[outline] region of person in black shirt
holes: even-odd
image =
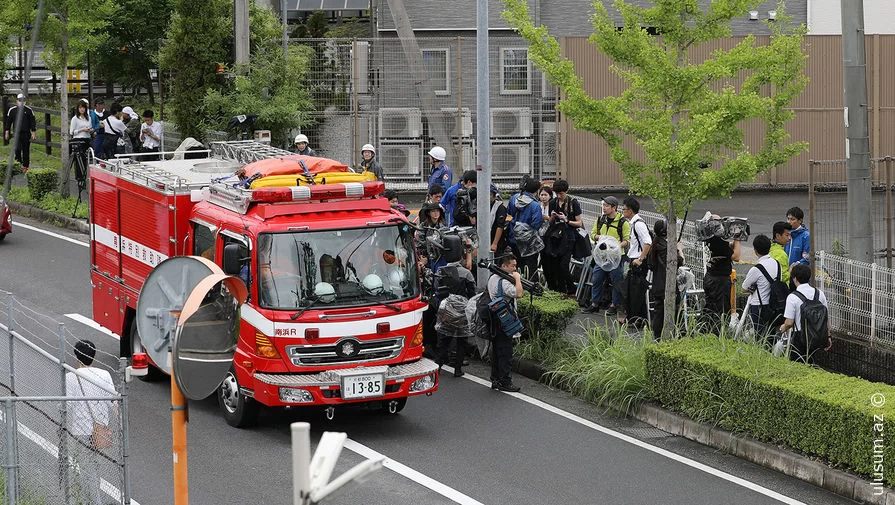
[[[710,331],[718,332],[723,317],[729,315],[731,308],[731,274],[733,261],[739,261],[740,255],[740,245],[739,241],[728,242],[720,237],[715,236],[706,241],[710,254],[710,258],[707,264],[703,285],[705,296],[705,303],[704,312]]]
[[[490,237],[491,239],[490,251],[497,257],[503,255],[507,248],[508,243],[507,239],[506,220],[508,212],[506,207],[498,197],[499,196],[497,188],[492,184],[490,187],[490,199],[491,205],[490,209],[491,223]]]
[[[33,110],[28,106],[24,105],[25,96],[20,93],[17,97],[17,103],[11,107],[7,113],[6,120],[4,126],[4,138],[8,140],[15,134],[14,129],[20,105],[23,111],[23,115],[21,119],[21,131],[18,136],[18,140],[15,146],[15,159],[23,166],[23,171],[28,172],[30,165],[30,142],[36,138],[36,121]]]

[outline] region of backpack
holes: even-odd
[[[768,306],[771,312],[771,324],[783,315],[786,305],[786,299],[789,293],[789,289],[787,284],[781,281],[782,271],[782,267],[778,268],[778,273],[773,280],[763,265],[757,263],[756,267],[770,284],[770,298]],[[758,294],[759,303],[762,303],[760,294]]]
[[[489,303],[489,309],[493,318],[497,321],[497,325],[503,332],[506,336],[511,337],[522,332],[523,326],[513,306],[511,301],[504,297],[502,285],[506,281],[502,278],[498,282],[498,290],[497,297]]]
[[[473,335],[486,340],[492,340],[494,335],[492,320],[492,313],[490,309],[490,305],[492,301],[489,293],[486,288],[477,298],[475,309],[475,320],[481,324],[477,325],[473,332]]]
[[[605,214],[600,217],[598,222],[599,224],[597,230],[601,231],[604,225],[605,225],[608,231],[612,222]],[[623,234],[623,225],[626,221],[625,217],[621,217],[617,222],[615,227],[620,241],[622,240]]]
[[[794,291],[794,294],[803,302],[800,309],[801,331],[794,333],[794,345],[801,347],[799,344],[805,344],[806,353],[806,357],[811,355],[814,351],[825,348],[829,340],[828,319],[828,314],[827,309],[819,299],[819,290],[815,288],[815,293],[813,298],[809,300],[800,291]]]

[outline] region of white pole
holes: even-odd
[[[309,472],[310,460],[310,437],[309,435],[310,427],[309,423],[303,422],[296,422],[291,424],[292,448],[293,486],[294,486],[293,505],[308,505],[310,502],[310,476]]]
[[[477,208],[476,212],[479,243],[478,258],[483,259],[491,258],[490,247],[490,191],[492,167],[492,152],[490,138],[490,97],[488,0],[477,0],[476,73],[477,85],[476,89],[477,127]],[[478,276],[477,282],[479,287],[485,287],[490,274],[487,269],[481,268],[477,270]]]

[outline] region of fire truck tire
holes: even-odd
[[[219,387],[218,398],[218,402],[226,422],[233,427],[241,428],[245,428],[253,426],[257,420],[261,405],[252,399],[247,397],[240,392],[238,383],[236,378],[235,371],[231,368]]]
[[[0,242],[1,242],[5,239],[6,233],[0,233]]]
[[[129,335],[130,343],[131,357],[136,353],[141,353],[145,352],[138,333],[136,321],[135,320],[131,322]],[[144,382],[158,382],[168,377],[166,373],[151,363],[148,366],[148,371],[146,375],[137,377]]]

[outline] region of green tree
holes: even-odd
[[[160,70],[165,78],[170,103],[171,117],[184,137],[190,136],[201,139],[203,133],[199,125],[200,120],[198,116],[204,97],[208,91],[223,88],[223,78],[216,73],[218,63],[226,63],[229,59],[232,36],[232,3],[227,0],[172,0],[174,11],[158,59]]]
[[[117,0],[120,7],[111,15],[106,31],[108,38],[97,46],[91,53],[93,62],[91,70],[105,81],[119,83],[125,88],[131,88],[135,96],[142,88],[147,90],[150,102],[154,104],[154,92],[150,71],[156,68],[156,58],[172,13],[172,0]]]
[[[292,37],[297,38],[322,38],[326,36],[328,29],[328,20],[324,11],[313,11],[308,17],[293,30]]]
[[[525,0],[504,0],[506,7],[502,17],[530,43],[529,57],[566,96],[557,107],[579,127],[603,138],[632,193],[651,196],[668,223],[668,280],[677,278],[673,269],[678,218],[694,200],[727,197],[741,182],[753,180],[758,174],[785,162],[807,148],[804,143],[790,142],[784,125],[794,114],[788,108],[808,83],[803,71],[806,58],[801,48],[805,27],[793,28],[785,16],[770,24],[773,33],[767,45],[759,45],[751,35],[729,50],[718,49],[702,62],[692,60],[691,51],[701,44],[731,36],[730,20],[743,17],[761,2],[754,0],[714,0],[704,9],[699,0],[654,0],[648,9],[616,0],[613,5],[623,18],[623,27],[616,27],[601,0],[594,0],[593,33],[588,40],[614,62],[610,69],[628,85],[621,95],[595,99],[586,93],[581,79],[575,75],[573,63],[562,56],[558,41],[542,26],[533,25]],[[754,151],[743,142],[745,124],[763,125],[764,141]],[[673,331],[674,281],[666,284],[665,332]],[[634,140],[636,152],[624,145],[626,139]],[[653,36],[645,27],[653,28],[661,36]]]
[[[311,110],[313,106],[307,86],[307,68],[313,50],[304,46],[290,46],[287,57],[283,56],[281,47],[269,48],[262,47],[252,52],[250,70],[247,74],[237,73],[231,86],[223,90],[210,88],[203,99],[202,116],[202,128],[224,130],[231,117],[240,114],[258,114],[255,125],[256,129],[270,129],[274,145],[290,145],[289,133],[295,128],[306,126],[308,115],[302,113]]]
[[[68,147],[69,141],[68,126],[71,115],[68,100],[68,79],[67,70],[70,66],[79,65],[84,59],[87,51],[99,44],[107,37],[106,28],[109,17],[114,14],[117,6],[110,0],[47,0],[45,6],[39,38],[44,47],[41,57],[47,67],[59,76],[61,81],[61,102],[60,113],[62,128],[61,135],[62,143],[62,166],[60,170],[61,192],[64,197],[69,195]],[[35,21],[37,0],[22,0],[6,4],[2,19],[13,26],[33,25]]]

